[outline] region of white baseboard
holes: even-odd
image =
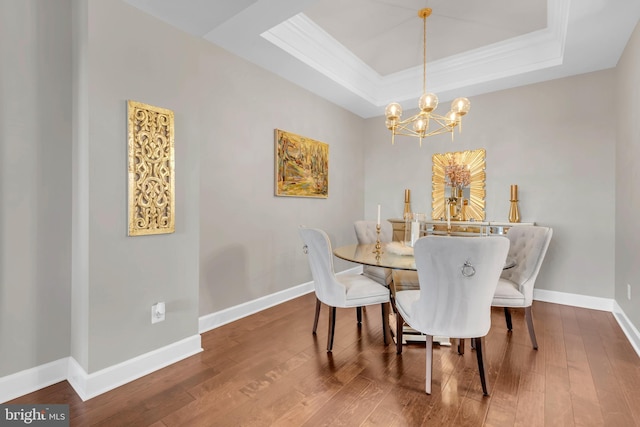
[[[0,403],[5,402],[41,389],[62,381],[67,380],[83,401],[91,398],[193,355],[202,351],[201,344],[201,336],[198,334],[102,370],[89,374],[71,357],[67,357],[42,365],[0,378]]]
[[[199,332],[203,333],[229,323],[295,298],[304,295],[313,291],[313,282],[309,282],[244,303],[203,316],[199,317]]]
[[[87,400],[139,378],[177,362],[202,351],[201,344],[201,336],[198,334],[128,360],[93,373],[89,374],[80,366],[74,358],[69,358],[67,379],[76,392],[83,401]]]
[[[18,372],[4,377],[0,377],[0,403],[8,401],[67,379],[67,357],[61,359]]]
[[[607,298],[596,297],[553,291],[538,289],[534,289],[533,299],[536,300],[564,305],[598,310],[612,312],[614,300]]]
[[[571,306],[598,310],[612,312],[617,322],[625,334],[636,353],[640,356],[640,333],[630,321],[622,309],[615,300],[606,298],[586,296],[582,295],[558,292],[538,289],[534,289],[534,300],[535,300]]]
[[[640,355],[640,333],[638,330],[631,322],[617,302],[614,301],[614,308],[613,313],[618,323],[630,342],[639,357]]]
[[[243,318],[279,304],[309,293],[313,291],[313,282],[311,281],[263,297],[206,315],[200,317],[199,322],[199,332],[203,333],[239,319]],[[362,265],[348,270],[337,273],[337,275],[344,274],[358,274],[362,273]]]

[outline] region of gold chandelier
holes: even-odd
[[[454,130],[457,125],[461,132],[461,118],[470,110],[470,101],[466,98],[457,98],[452,102],[450,110],[444,117],[433,112],[438,107],[438,98],[436,94],[426,92],[426,18],[431,15],[432,9],[425,8],[418,11],[418,16],[423,19],[423,93],[419,100],[418,105],[420,109],[419,113],[404,120],[401,119],[402,111],[401,105],[394,101],[385,108],[386,124],[387,128],[392,132],[392,145],[396,135],[419,137],[421,146],[423,138],[444,133],[451,133],[453,141]]]

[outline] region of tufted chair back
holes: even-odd
[[[377,236],[376,226],[378,224],[374,221],[359,220],[354,223],[354,227],[357,239],[359,244],[376,244]],[[392,269],[364,265],[363,268],[363,274],[368,277],[385,286],[389,286],[392,280]],[[380,241],[383,243],[391,242],[393,232],[391,223],[387,221],[381,221]]]
[[[358,220],[360,221],[355,221],[354,226],[357,239],[360,244],[368,244],[375,243],[377,238],[376,223],[375,221]],[[388,221],[381,221],[380,242],[392,242],[392,224]]]
[[[532,304],[534,284],[541,267],[544,258],[552,236],[552,229],[548,227],[522,225],[511,227],[508,231],[506,236],[510,241],[509,257],[514,258],[517,263],[515,267],[503,271],[501,278],[511,281],[519,287],[518,291],[524,295],[524,302],[523,306],[529,306]]]
[[[418,239],[415,245],[415,257],[420,283],[420,290],[398,292],[398,303],[406,292],[418,292],[419,298],[412,302],[411,311],[399,310],[408,315],[404,320],[413,328],[429,335],[463,338],[473,338],[487,335],[491,325],[491,302],[508,253],[509,241],[502,237],[462,237],[430,236]],[[469,263],[470,267],[465,267],[465,263]]]
[[[481,382],[484,394],[488,396],[488,390],[482,353],[484,338],[491,328],[491,302],[508,253],[510,243],[508,239],[500,236],[464,237],[431,236],[418,239],[414,246],[415,260],[421,289],[398,291],[396,295],[397,320],[396,327],[397,353],[401,352],[403,320],[414,329],[425,334],[426,348],[425,392],[431,395],[431,385],[433,358],[433,335],[460,338],[472,338],[475,345]]]

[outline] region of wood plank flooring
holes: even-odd
[[[458,355],[455,347],[434,347],[433,395],[424,394],[425,357],[423,344],[406,345],[401,356],[396,355],[394,346],[383,346],[380,309],[373,305],[363,312],[363,325],[358,329],[354,309],[339,309],[333,354],[326,353],[327,308],[323,306],[317,337],[311,334],[315,297],[309,294],[203,334],[204,352],[83,403],[66,381],[19,398],[7,403],[69,403],[72,426],[375,426],[640,426],[640,360],[610,313],[534,301],[534,319],[539,345],[539,351],[532,350],[522,310],[513,311],[513,333],[507,333],[502,309],[493,309],[492,328],[486,339],[486,361],[490,397],[483,397],[474,352],[467,343],[465,355]]]

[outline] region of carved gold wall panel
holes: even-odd
[[[432,192],[432,219],[446,219],[445,202],[445,198],[449,196],[446,192],[446,185],[445,168],[452,163],[465,166],[470,171],[470,183],[464,190],[465,196],[468,200],[469,204],[466,208],[466,218],[480,221],[485,219],[485,160],[486,154],[484,149],[451,152],[433,155]]]
[[[175,232],[175,187],[174,164],[174,111],[128,100],[128,207],[129,227],[128,234],[132,236],[171,233]]]

